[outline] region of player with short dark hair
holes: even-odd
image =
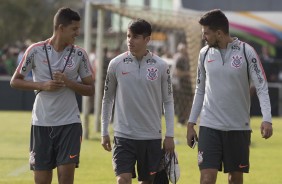
[[[102,111],[102,145],[106,151],[111,151],[112,147],[108,130],[108,126],[111,119],[113,104],[115,101],[114,116],[114,136],[113,159],[114,170],[117,177],[117,184],[129,184],[135,176],[135,164],[137,161],[138,180],[143,184],[151,184],[155,174],[158,170],[162,153],[162,128],[161,123],[162,111],[163,107],[166,123],[166,134],[163,143],[163,147],[165,151],[170,153],[174,151],[174,110],[170,71],[167,63],[147,49],[147,45],[150,40],[150,36],[152,31],[151,26],[148,22],[142,19],[136,19],[129,23],[127,34],[127,41],[128,51],[111,60],[109,65],[105,84]]]
[[[201,173],[200,184],[212,184],[216,183],[217,173],[222,170],[222,164],[226,173],[228,173],[228,183],[243,184],[243,173],[248,173],[250,165],[249,157],[251,138],[250,115],[250,81],[255,86],[260,103],[263,119],[261,126],[261,133],[263,138],[267,139],[271,137],[273,132],[271,121],[272,121],[271,110],[267,81],[264,72],[263,68],[256,52],[250,45],[230,36],[228,19],[221,10],[216,9],[208,12],[203,15],[199,22],[202,27],[202,37],[206,41],[207,45],[201,49],[199,56],[196,89],[192,108],[187,127],[187,143],[191,147],[194,139],[199,140],[198,146],[198,163]],[[199,126],[199,139],[194,127],[200,114],[201,114]]]
[[[78,36],[80,27],[80,17],[78,13],[68,8],[59,9],[54,18],[54,27],[53,36],[46,40],[31,45],[26,51],[21,61],[10,82],[12,87],[25,90],[36,90],[36,96],[32,113],[32,122],[30,144],[30,167],[34,172],[34,177],[35,183],[48,184],[52,183],[52,170],[57,167],[59,183],[73,183],[75,167],[78,168],[82,135],[82,128],[79,109],[76,98],[75,93],[88,96],[93,95],[94,91],[94,87],[92,77],[92,70],[90,66],[87,54],[84,49],[74,45],[75,38]],[[27,81],[23,78],[32,70],[33,76],[33,81]],[[81,82],[77,82],[80,77]]]

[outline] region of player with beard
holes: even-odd
[[[32,113],[32,122],[30,144],[30,167],[34,172],[34,179],[35,183],[48,184],[52,182],[53,169],[57,167],[58,178],[58,182],[70,184],[74,182],[74,172],[76,167],[78,167],[79,161],[82,133],[82,128],[79,109],[76,99],[75,93],[82,95],[90,96],[94,94],[94,89],[92,77],[92,70],[90,66],[87,54],[83,49],[73,44],[79,33],[80,23],[80,17],[78,13],[68,8],[60,8],[54,17],[53,36],[47,40],[36,43],[30,46],[25,53],[21,61],[10,82],[12,87],[25,90],[36,90],[36,96]],[[33,81],[27,81],[23,78],[32,70],[33,76]],[[77,82],[79,77],[82,82]]]
[[[187,127],[187,143],[191,148],[194,141],[199,141],[198,148],[198,163],[201,175],[200,180],[200,184],[212,184],[216,183],[217,174],[224,166],[224,173],[228,173],[228,182],[234,184],[243,184],[243,173],[248,173],[250,165],[249,158],[251,134],[250,119],[250,81],[252,81],[256,89],[260,104],[263,117],[261,125],[261,133],[263,138],[267,139],[271,137],[273,132],[271,120],[271,109],[267,81],[261,63],[255,50],[248,44],[243,42],[237,38],[229,36],[229,23],[227,18],[222,11],[215,9],[206,13],[200,18],[199,22],[202,27],[202,35],[207,45],[201,49],[199,56],[196,89],[192,108]],[[199,126],[199,138],[194,127],[200,114],[201,115]]]

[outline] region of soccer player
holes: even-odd
[[[32,113],[32,120],[30,146],[30,167],[34,172],[34,179],[35,183],[46,184],[50,184],[52,180],[52,170],[57,167],[58,178],[58,182],[70,184],[74,182],[74,172],[76,167],[78,167],[79,161],[82,133],[82,128],[79,109],[76,99],[75,93],[89,96],[94,94],[94,88],[92,78],[92,70],[90,66],[86,52],[81,48],[75,45],[74,42],[79,33],[80,25],[80,17],[78,13],[68,8],[60,8],[54,17],[53,34],[51,38],[31,45],[25,53],[21,61],[10,82],[11,86],[18,89],[29,90],[36,90],[36,96]],[[32,70],[33,76],[33,81],[27,81],[23,78]],[[79,77],[82,82],[77,82]]]
[[[162,128],[161,123],[162,111],[163,107],[166,123],[166,132],[163,144],[164,151],[171,154],[174,150],[174,112],[173,97],[170,72],[168,64],[159,57],[148,50],[147,45],[150,40],[150,36],[152,31],[151,25],[146,21],[142,19],[137,19],[129,22],[127,33],[127,41],[128,51],[112,59],[109,65],[106,80],[102,108],[102,138],[101,143],[105,150],[111,151],[112,147],[108,130],[108,126],[111,119],[113,104],[115,101],[114,116],[114,129],[113,164],[118,184],[129,184],[135,176],[135,163],[137,162],[138,179],[141,184],[151,184],[155,174],[158,170],[158,168],[162,154]]]
[[[248,173],[250,165],[249,158],[251,134],[250,119],[250,81],[255,86],[260,103],[263,119],[261,126],[261,133],[263,138],[267,139],[271,137],[273,132],[271,120],[271,109],[267,81],[261,63],[255,50],[249,44],[242,42],[237,38],[229,36],[229,23],[227,18],[221,10],[215,9],[206,13],[200,18],[199,22],[202,27],[202,37],[206,41],[207,45],[201,49],[199,54],[197,80],[194,100],[187,128],[187,144],[191,147],[194,139],[199,140],[198,149],[198,163],[201,175],[200,180],[200,184],[212,184],[216,183],[217,173],[222,170],[222,163],[224,168],[224,173],[228,173],[228,182],[234,184],[243,184],[243,173]],[[199,139],[194,128],[198,117],[201,112],[201,116],[199,126]]]

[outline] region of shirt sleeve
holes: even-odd
[[[253,84],[255,86],[257,94],[260,104],[261,110],[263,117],[263,121],[272,122],[271,108],[269,95],[268,90],[268,86],[266,76],[263,67],[259,58],[256,52],[250,45],[246,44],[247,61],[249,64],[249,74]]]
[[[102,118],[101,135],[104,136],[109,135],[108,130],[108,126],[110,122],[112,116],[112,112],[114,101],[116,95],[117,81],[115,73],[115,70],[113,62],[110,62],[108,69],[106,78],[105,83],[104,90],[104,94],[102,102]]]
[[[79,50],[77,54],[82,56],[79,57],[81,57],[79,67],[79,71],[78,71],[81,78],[83,78],[87,77],[91,75],[93,75],[93,71],[91,65],[89,61],[89,58],[87,54],[84,50],[80,49],[82,50]]]
[[[188,121],[192,123],[196,123],[199,116],[200,115],[203,104],[205,92],[206,73],[205,70],[204,65],[204,61],[202,61],[204,58],[203,54],[200,53],[199,55],[197,73],[197,77],[196,84],[195,93],[191,110],[190,116]]]
[[[26,76],[32,69],[34,65],[35,57],[36,54],[34,46],[33,45],[29,47],[25,52],[17,68],[17,72],[18,72],[23,75]]]
[[[166,66],[163,72],[162,73],[162,97],[163,103],[164,113],[166,124],[166,137],[174,137],[174,110],[173,93],[172,88],[171,75],[170,70],[168,65],[166,63]]]

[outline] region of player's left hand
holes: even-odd
[[[165,137],[163,144],[163,147],[166,153],[173,153],[175,148],[174,139],[173,137]]]
[[[273,131],[272,124],[269,122],[264,121],[264,123],[263,121],[260,128],[261,130],[261,134],[263,138],[267,139],[271,137],[273,133]]]

